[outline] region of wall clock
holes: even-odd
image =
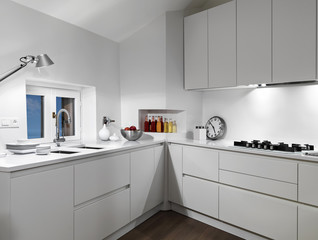
[[[217,116],[212,116],[207,122],[205,126],[207,132],[206,133],[206,134],[209,139],[215,140],[220,138],[224,135],[226,126],[225,123],[225,122],[222,118]]]

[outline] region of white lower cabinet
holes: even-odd
[[[318,166],[316,165],[303,164],[299,164],[299,191],[298,200],[301,202],[309,204],[318,206],[318,190],[316,186],[316,184],[318,181]]]
[[[182,158],[183,154],[182,149],[183,148],[181,145],[171,144],[168,149],[168,183],[169,181],[168,188],[168,200],[174,203],[176,203],[182,205],[182,180],[183,182],[182,175],[183,168],[182,165]]]
[[[73,167],[64,167],[62,168],[40,172],[11,179],[11,240],[68,240],[73,239]]]
[[[159,204],[163,201],[163,195],[158,195],[163,193],[164,175],[164,163],[163,146],[156,148],[150,148],[134,152],[131,153],[131,216],[131,220],[133,220],[150,210]]]
[[[219,191],[219,216],[220,220],[224,221],[248,230],[273,239],[282,240],[297,240],[297,204],[287,201],[259,194],[229,187],[224,186],[220,186]]]
[[[218,184],[212,182],[197,178],[185,175],[183,178],[183,205],[188,208],[205,214],[218,219]]]
[[[103,239],[114,232],[130,222],[129,194],[129,188],[120,192],[114,194],[103,199],[86,206],[79,209],[75,210],[74,217],[75,240],[99,240]]]
[[[318,230],[317,226],[318,220],[318,208],[303,205],[299,205],[298,208],[298,240],[317,240],[318,238]]]

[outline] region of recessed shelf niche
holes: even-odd
[[[177,133],[182,133],[186,132],[186,111],[184,110],[161,109],[160,109],[139,109],[139,117],[138,115],[140,130],[141,128],[144,132],[144,125],[145,117],[148,116],[148,120],[150,116],[163,116],[163,122],[165,118],[170,119],[175,120],[177,125]],[[150,133],[160,134],[164,134],[162,133],[152,132]]]

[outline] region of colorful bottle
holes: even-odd
[[[155,121],[154,116],[152,116],[151,127],[151,132],[155,132],[156,130],[156,125]]]
[[[145,117],[144,128],[144,132],[149,132],[149,125],[148,116]]]
[[[176,121],[173,121],[172,132],[175,133],[177,132],[177,128]]]
[[[164,125],[164,132],[167,133],[168,133],[168,123],[167,118],[165,118]]]
[[[161,125],[161,132],[164,132],[164,127],[163,118],[161,115],[160,119]]]
[[[156,128],[157,132],[161,132],[161,121],[159,115],[158,118]]]
[[[172,133],[173,123],[171,119],[169,119],[168,128],[168,133]]]
[[[148,124],[149,128],[149,132],[151,132],[151,118],[149,116],[149,123]]]

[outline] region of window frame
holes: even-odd
[[[75,114],[74,112],[75,119],[75,136],[64,136],[67,141],[77,140],[81,140],[81,92],[77,89],[65,89],[53,87],[44,87],[40,86],[26,85],[26,95],[38,95],[44,97],[43,104],[44,104],[43,109],[43,122],[44,124],[43,131],[44,129],[43,138],[39,138],[27,139],[31,142],[52,143],[56,136],[56,128],[55,124],[57,120],[51,116],[54,111],[57,115],[56,108],[56,97],[74,98]],[[28,136],[27,132],[25,136]],[[74,119],[70,120],[74,121]]]

